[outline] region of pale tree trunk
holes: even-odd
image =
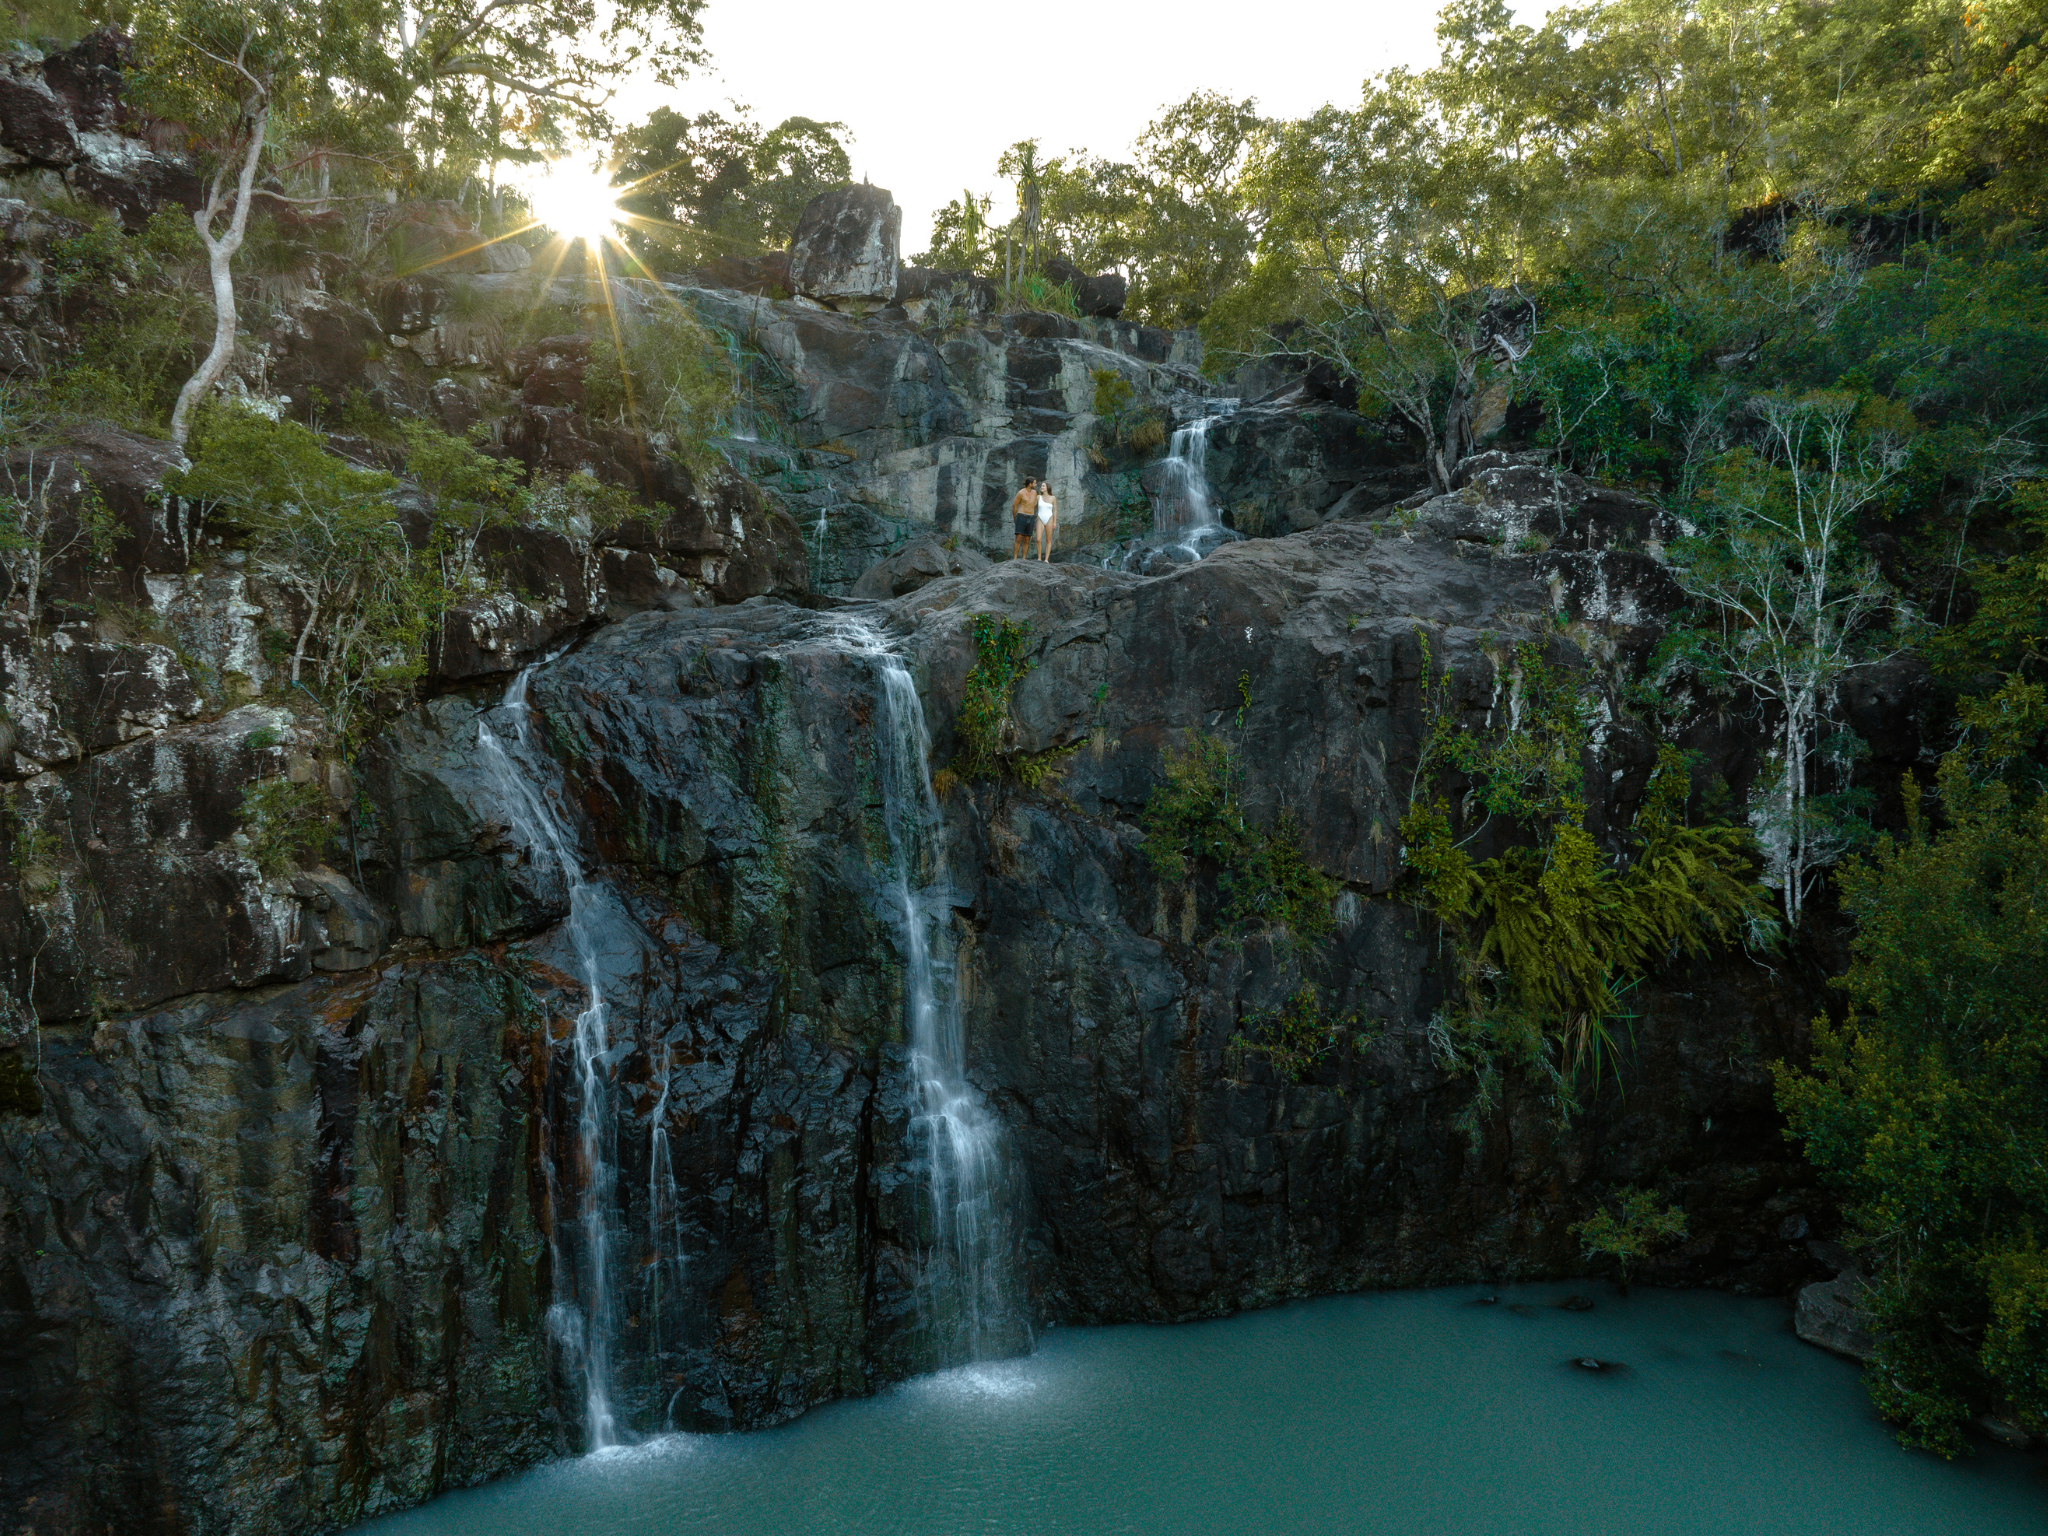
[[[219,380],[234,355],[238,318],[231,263],[243,243],[253,194],[253,184],[265,141],[269,104],[267,96],[259,96],[249,115],[246,145],[235,190],[232,212],[226,232],[216,236],[212,228],[222,209],[225,167],[215,176],[207,201],[192,217],[207,254],[216,318],[213,342],[207,356],[179,393],[171,419],[171,443],[182,452],[190,430],[192,412]]]

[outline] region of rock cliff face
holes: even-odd
[[[1798,1049],[1814,999],[1796,978],[1724,955],[1644,987],[1628,1060],[1572,1130],[1514,1098],[1475,1142],[1452,1124],[1471,1088],[1440,1071],[1426,1034],[1442,963],[1428,921],[1388,897],[1419,716],[1420,624],[1455,670],[1458,706],[1482,718],[1495,687],[1489,647],[1531,636],[1605,690],[1648,629],[1591,613],[1576,592],[1649,603],[1655,563],[1606,552],[1501,554],[1467,533],[1511,504],[1479,495],[1397,522],[1341,519],[1302,536],[1238,544],[1161,579],[1021,562],[943,578],[868,614],[913,661],[943,763],[971,654],[968,615],[993,611],[1031,624],[1036,664],[1016,696],[1022,749],[1077,745],[1056,792],[962,784],[945,797],[970,1075],[1009,1128],[1029,1311],[1038,1320],[1182,1319],[1332,1289],[1575,1271],[1567,1226],[1604,1187],[1663,1178],[1689,1209],[1694,1237],[1653,1278],[1782,1289],[1808,1274],[1804,1221],[1821,1207],[1776,1133],[1766,1063]],[[287,1531],[346,1521],[576,1446],[581,1408],[545,1319],[578,1179],[568,1021],[582,1007],[559,878],[521,845],[477,744],[496,686],[446,693],[404,720],[361,767],[360,883],[396,932],[387,954],[345,974],[206,972],[190,995],[89,1021],[58,1008],[38,1032],[40,1112],[0,1118],[0,1328],[10,1420],[5,1497],[39,1530]],[[927,1366],[933,1357],[914,1282],[926,1222],[908,1129],[900,960],[877,895],[876,673],[833,614],[771,602],[628,617],[534,676],[531,708],[590,867],[602,875],[604,986],[618,1040],[617,1231],[628,1282],[615,1400],[639,1428],[761,1425]],[[1201,726],[1240,741],[1254,817],[1293,810],[1312,858],[1343,882],[1334,937],[1316,946],[1221,931],[1213,886],[1160,881],[1140,854],[1136,820],[1175,733]],[[1248,1013],[1280,1004],[1306,976],[1367,1025],[1352,1048],[1296,1085],[1228,1049]],[[1653,747],[1617,731],[1599,749],[1595,830],[1640,795]],[[1704,731],[1695,744],[1739,783],[1752,745]],[[187,803],[167,776],[129,789],[141,806]],[[657,1140],[678,1196],[664,1212]]]

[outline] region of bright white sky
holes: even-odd
[[[620,104],[632,121],[664,102],[691,113],[735,99],[750,105],[764,129],[793,114],[845,122],[853,132],[853,173],[891,190],[903,212],[904,257],[927,248],[932,214],[967,187],[997,194],[996,218],[1007,218],[1015,208],[993,169],[1004,147],[1034,135],[1050,155],[1080,147],[1108,157],[1119,155],[1161,108],[1201,88],[1257,99],[1267,115],[1299,116],[1327,102],[1352,103],[1364,78],[1395,64],[1433,64],[1436,0],[1181,0],[1173,5],[1132,0],[1030,0],[1009,4],[894,0],[871,9],[823,0],[710,0],[702,17],[711,66],[672,98],[638,96]],[[1539,0],[1517,8],[1531,18],[1550,8]]]

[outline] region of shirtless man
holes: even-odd
[[[1037,480],[1033,478],[1027,480],[1013,498],[1011,510],[1013,521],[1013,559],[1026,557],[1037,527],[1036,511],[1038,498]]]

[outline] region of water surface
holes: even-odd
[[[1988,1445],[1957,1465],[1901,1449],[1875,1417],[1854,1367],[1794,1339],[1782,1303],[1640,1289],[1627,1298],[1584,1284],[1375,1294],[1313,1301],[1206,1323],[1051,1331],[1030,1358],[952,1370],[751,1435],[672,1435],[455,1495],[362,1529],[377,1536],[693,1536],[951,1536],[955,1533],[1291,1536],[1932,1536],[2048,1532],[2048,1481],[2031,1458]],[[1570,1363],[1580,1356],[1620,1363],[1597,1375]],[[1575,1292],[1596,1302],[1588,1313],[1555,1305]]]

